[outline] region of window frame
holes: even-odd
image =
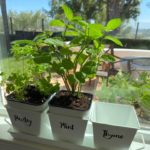
[[[3,103],[3,99],[2,88],[0,88],[0,116],[8,116],[8,114],[5,107],[4,107]]]

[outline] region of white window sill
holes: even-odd
[[[8,130],[9,130],[10,127],[6,122],[4,117],[0,117],[0,150],[61,150],[60,148],[56,148],[52,146],[48,146],[40,144],[39,144],[32,142],[20,140],[14,140],[14,139],[11,134],[10,134]]]
[[[38,137],[27,135],[20,134],[20,140],[14,140],[14,139],[10,133],[9,130],[10,127],[6,121],[4,117],[0,117],[0,149],[5,150],[60,150],[64,149],[71,150],[75,149],[80,150],[93,150],[95,149],[91,147],[92,143],[91,143],[87,141],[88,145],[87,147],[83,146],[78,146],[70,143],[64,142],[60,142],[54,141],[54,140],[50,134],[49,136],[50,132],[46,134],[45,133],[45,137]],[[146,150],[150,149],[150,144],[146,144],[144,145],[143,143],[137,142],[137,140],[132,143],[130,150]],[[56,146],[61,147],[63,148],[56,148]],[[148,133],[149,134],[150,136],[150,133]],[[91,138],[90,136],[89,139]],[[144,147],[146,148],[141,148]]]
[[[8,116],[8,114],[5,108],[0,106],[0,116]]]

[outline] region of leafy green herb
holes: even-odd
[[[121,42],[116,38],[112,36],[109,36],[109,32],[117,28],[121,25],[121,20],[117,18],[110,21],[108,23],[105,27],[101,24],[97,23],[89,23],[84,20],[80,17],[78,16],[74,16],[73,12],[72,11],[67,5],[63,5],[62,8],[64,12],[65,16],[65,19],[56,20],[52,20],[49,25],[52,26],[59,26],[64,28],[65,29],[61,32],[61,36],[48,39],[45,40],[45,43],[50,45],[55,48],[53,49],[52,50],[52,56],[56,58],[52,58],[56,61],[51,62],[52,69],[53,71],[61,76],[63,80],[67,90],[72,92],[73,94],[77,89],[79,94],[82,84],[86,82],[89,78],[93,78],[96,74],[97,68],[99,64],[100,60],[105,60],[107,56],[102,56],[105,55],[104,49],[104,45],[106,41],[106,40],[110,40],[114,42],[116,44],[122,46]],[[74,37],[70,40],[69,44],[66,44],[66,37],[69,36]],[[109,59],[114,59],[111,57],[107,57],[107,61]]]

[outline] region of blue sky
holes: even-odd
[[[49,9],[49,8],[48,4],[49,0],[6,0],[7,7],[7,11],[12,10],[19,11],[17,12],[22,11],[31,11],[42,10],[43,8],[45,9]]]
[[[142,0],[141,4],[140,5],[140,14],[138,18],[137,17],[137,22],[141,23],[139,25],[139,30],[141,28],[145,28],[146,30],[146,28],[150,29],[150,15],[149,17],[150,13],[150,0]]]
[[[149,17],[150,19],[149,14],[150,16],[150,0],[142,0],[142,2],[140,6],[140,16],[138,18],[139,21],[146,22],[150,22]]]
[[[49,0],[6,0],[7,5],[7,9],[8,11],[11,10],[15,10],[19,12],[20,11],[31,11],[42,10],[43,8],[49,10],[49,8],[48,4]],[[141,25],[147,27],[145,26],[149,26],[150,28],[150,22],[149,18],[150,12],[150,0],[142,0],[142,2],[140,6],[140,12],[141,12],[139,17],[137,18],[137,22],[141,22]]]

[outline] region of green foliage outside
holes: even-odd
[[[2,72],[6,72],[4,73],[7,74],[8,77],[11,73],[16,72],[22,72],[22,73],[27,71],[30,67],[30,64],[28,64],[26,59],[18,60],[17,60],[13,57],[5,57],[7,58],[3,58],[0,60],[1,68]]]
[[[97,97],[102,101],[104,101],[116,103],[125,103],[133,105],[138,103],[141,106],[148,110],[150,110],[150,74],[146,72],[142,72],[136,80],[132,78],[129,74],[125,74],[120,71],[116,76],[112,77],[109,78],[109,82],[107,87],[105,81],[102,85],[102,86],[101,90],[96,92]]]
[[[12,19],[12,24],[13,32],[18,31],[42,31],[42,19],[44,19],[44,29],[47,30],[48,28],[49,17],[44,13],[40,11],[34,11],[36,12],[28,11],[19,12],[14,11],[10,10],[12,11],[9,11],[7,15],[8,15],[9,30],[10,28],[11,30],[11,24],[10,19]],[[3,30],[3,27],[2,16],[0,16],[0,32],[4,31]]]
[[[62,10],[60,9],[60,5],[65,4],[69,6],[73,11],[75,15],[82,16],[86,21],[90,21],[92,20],[96,22],[106,22],[110,20],[111,19],[118,17],[122,19],[123,20],[127,20],[131,18],[136,19],[139,14],[139,5],[141,1],[142,0],[133,0],[135,1],[129,0],[123,0],[119,1],[113,0],[53,0],[49,2],[50,7],[51,5],[51,10],[47,12],[50,14],[52,18],[61,18],[65,15],[62,14]]]

